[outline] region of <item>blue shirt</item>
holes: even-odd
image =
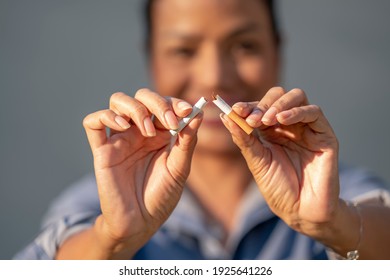
[[[135,256],[135,259],[282,259],[325,259],[329,257],[327,250],[322,244],[289,228],[284,222],[272,213],[257,188],[254,181],[248,188],[240,206],[235,228],[223,246],[220,241],[224,231],[202,209],[190,190],[185,189],[177,206],[169,218],[156,233]],[[63,192],[51,205],[42,225],[42,230],[30,244],[16,255],[14,259],[54,259],[58,248],[69,236],[93,225],[95,218],[101,213],[95,178],[91,175],[88,175]],[[340,197],[349,201],[375,200],[386,205],[390,205],[390,195],[388,186],[381,180],[365,170],[344,167],[340,167],[340,180],[341,190]]]

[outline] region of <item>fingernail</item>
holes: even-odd
[[[233,109],[238,110],[242,110],[248,107],[248,104],[245,102],[237,102],[239,103],[235,103],[232,107]]]
[[[150,118],[151,117],[146,117],[144,120],[144,126],[147,136],[152,137],[156,135],[155,127],[154,126]]]
[[[258,126],[261,122],[261,119],[263,115],[262,111],[258,108],[255,108],[250,115],[246,118],[246,122],[251,126],[254,127]]]
[[[248,117],[246,120],[246,121],[250,126],[255,127],[256,127],[259,120],[255,119],[252,117]]]
[[[274,119],[277,113],[277,109],[274,107],[269,108],[268,110],[264,115],[261,121],[264,123],[271,124]]]
[[[172,111],[167,111],[164,116],[165,120],[168,125],[169,129],[174,129],[172,130],[178,129],[179,126],[178,121],[175,115]]]
[[[184,101],[180,101],[177,105],[177,106],[181,111],[185,111],[193,108],[192,107],[189,103],[188,103]]]
[[[118,115],[116,116],[115,117],[115,121],[121,128],[126,129],[130,128],[131,126],[124,118]]]

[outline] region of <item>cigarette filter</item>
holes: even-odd
[[[183,118],[179,121],[179,128],[175,130],[170,130],[171,135],[174,136],[176,135],[187,126],[190,122],[202,109],[207,103],[207,100],[203,97],[201,97],[192,108],[192,112],[187,116]]]
[[[236,113],[233,110],[219,95],[215,95],[213,94],[212,96],[214,100],[213,101],[214,104],[225,114],[236,123],[239,127],[245,131],[248,135],[251,134],[254,129],[242,118]]]

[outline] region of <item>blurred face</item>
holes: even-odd
[[[260,100],[267,90],[277,82],[278,67],[277,50],[274,42],[270,17],[264,2],[257,0],[198,0],[194,1],[176,0],[156,0],[153,9],[151,60],[152,74],[157,92],[163,95],[173,96],[186,100],[193,105],[202,95],[210,101],[212,92],[217,93],[230,104],[241,101],[251,101]],[[237,148],[233,143],[230,135],[219,118],[220,111],[211,101],[204,110],[204,119],[198,134],[198,151],[225,153],[237,153]]]

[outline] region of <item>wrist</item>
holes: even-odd
[[[93,229],[96,237],[98,254],[102,256],[101,259],[129,259],[133,258],[137,251],[146,243],[147,239],[139,237],[134,236],[126,238],[119,238],[113,235],[110,230],[102,215],[100,215],[96,220]]]
[[[339,199],[338,206],[333,219],[326,223],[320,224],[313,227],[315,230],[309,235],[345,258],[350,252],[357,251],[359,248],[362,236],[362,222],[360,213],[358,208],[352,204],[351,204]]]

